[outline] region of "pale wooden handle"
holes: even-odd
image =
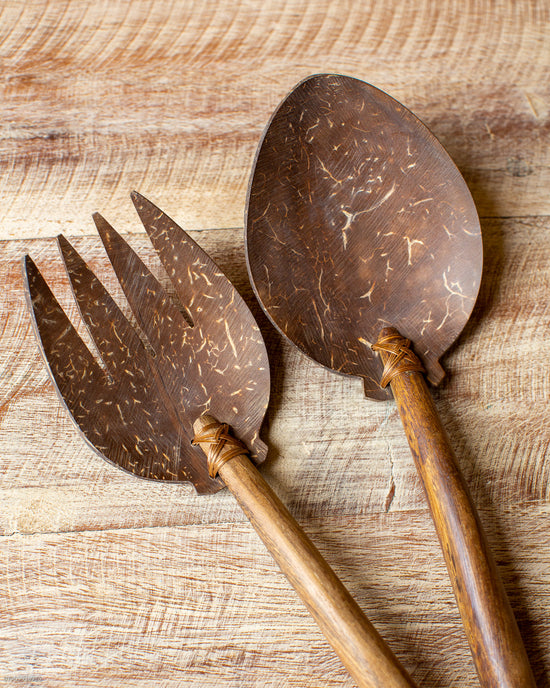
[[[535,688],[535,682],[516,622],[470,495],[458,468],[446,434],[442,426],[422,373],[409,371],[395,376],[390,382],[414,460],[426,492],[428,502],[439,538],[482,688]]]
[[[282,503],[247,457],[241,454],[221,464],[217,470],[219,475],[232,493],[271,554],[312,615],[327,639],[357,684],[361,688],[411,688],[416,686],[333,571]],[[207,422],[214,420],[207,417]]]

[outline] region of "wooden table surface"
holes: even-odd
[[[486,258],[480,297],[466,330],[443,362],[449,376],[434,393],[494,551],[540,686],[550,685],[549,291],[550,283],[550,6],[547,0],[437,1],[224,0],[220,2],[5,0],[0,15],[1,432],[0,437],[0,684],[5,686],[167,688],[179,686],[340,687],[354,685],[227,491],[199,498],[191,486],[156,485],[126,475],[103,461],[84,444],[59,402],[38,353],[24,299],[20,260],[29,251],[74,316],[53,237],[65,233],[111,286],[113,282],[90,216],[99,210],[145,254],[150,251],[128,195],[137,188],[181,223],[225,270],[259,316],[272,366],[272,398],[263,432],[271,454],[262,471],[418,683],[426,688],[477,686],[477,681],[434,531],[394,404],[365,400],[359,380],[332,375],[283,342],[262,316],[246,280],[242,229],[246,190],[257,143],[273,108],[299,80],[313,73],[335,71],[359,77],[385,90],[411,108],[442,141],[470,185],[481,219]]]

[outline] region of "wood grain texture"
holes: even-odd
[[[393,0],[389,2],[284,2],[155,3],[150,0],[87,3],[82,0],[32,0],[23,4],[9,0],[3,3],[0,26],[0,57],[4,66],[0,83],[0,171],[5,199],[0,216],[1,236],[11,238],[53,235],[62,230],[74,235],[90,233],[90,214],[100,206],[121,230],[129,225],[119,208],[129,189],[136,188],[155,201],[161,187],[163,204],[175,207],[193,228],[236,227],[242,224],[246,186],[257,142],[273,108],[302,77],[321,71],[341,71],[375,84],[411,108],[440,138],[469,182],[482,215],[548,214],[550,89],[549,85],[550,8],[544,0],[529,2],[478,0],[469,3]]]
[[[29,250],[72,317],[76,314],[51,236],[62,230],[119,299],[90,216],[100,210],[148,261],[152,257],[127,194],[136,187],[187,228],[210,230],[191,233],[228,274],[255,311],[267,342],[273,377],[271,403],[263,435],[271,451],[262,472],[415,679],[421,686],[474,688],[477,681],[439,547],[394,404],[364,400],[361,381],[338,377],[310,362],[279,339],[260,314],[246,282],[242,230],[246,186],[257,142],[273,108],[300,78],[319,71],[341,71],[374,83],[408,105],[442,141],[468,182],[481,215],[485,260],[480,298],[463,335],[442,363],[450,375],[435,392],[436,403],[478,508],[540,686],[550,685],[550,517],[548,297],[550,283],[549,160],[549,6],[544,0],[447,2],[262,2],[174,3],[6,0],[0,13],[0,285],[0,594],[3,599],[0,629],[1,682],[7,686],[171,688],[176,686],[339,687],[354,685],[227,492],[201,499],[190,486],[153,485],[129,477],[100,459],[82,443],[59,403],[43,368],[23,300],[20,257]]]
[[[157,685],[241,685],[243,670],[252,685],[353,685],[227,493],[198,498],[191,487],[156,486],[131,478],[97,458],[81,441],[58,403],[35,348],[23,299],[18,258],[28,249],[56,285],[62,282],[54,240],[2,243],[2,283],[7,286],[2,304],[3,397],[0,476],[3,570],[0,579],[9,614],[0,643],[7,651],[6,680],[42,678],[45,685],[120,685],[150,685],[152,666]],[[360,381],[334,376],[286,346],[261,319],[275,379],[265,436],[271,453],[264,473],[419,685],[476,686],[477,681],[435,534],[394,405],[364,400]],[[550,510],[548,504],[548,428],[545,419],[549,361],[544,347],[547,311],[545,296],[550,258],[547,220],[491,220],[482,223],[487,256],[481,296],[463,341],[444,361],[452,376],[434,395],[484,524],[540,685],[550,676],[549,618],[550,600]],[[192,233],[251,300],[245,278],[240,231],[222,230]],[[99,237],[74,240],[111,289],[115,280],[102,263]],[[148,252],[145,238],[132,239],[141,256]],[[528,290],[523,289],[526,259],[531,267]]]

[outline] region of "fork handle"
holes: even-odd
[[[394,328],[384,328],[374,348],[380,352],[385,368],[383,376],[390,384],[405,431],[418,473],[421,479],[442,549],[457,602],[482,688],[535,688],[535,682],[517,624],[475,508],[420,368],[419,361],[410,348],[410,341],[401,336]]]
[[[240,452],[223,462],[223,449],[218,455],[219,465],[215,469],[233,495],[280,568],[300,597],[350,674],[360,688],[414,688],[415,684],[325,560],[245,454]],[[200,433],[204,427],[212,427],[216,422],[211,416],[202,416],[195,424],[196,441],[208,455],[210,442],[201,440]]]

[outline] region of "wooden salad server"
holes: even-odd
[[[30,256],[23,258],[27,295],[37,337],[56,390],[87,442],[106,460],[139,477],[176,483],[191,482],[199,494],[214,493],[227,485],[281,569],[304,603],[360,688],[415,688],[411,679],[327,563],[259,473],[247,455],[260,464],[266,456],[266,447],[258,435],[267,406],[270,385],[268,359],[261,333],[242,297],[210,258],[181,228],[145,198],[134,192],[133,202],[181,304],[177,304],[120,235],[98,214],[93,219],[137,324],[131,324],[81,257],[63,236],[58,237],[59,247],[82,318],[97,349],[98,357],[92,354],[66,316]]]
[[[282,101],[266,128],[257,153],[247,199],[246,244],[249,273],[257,297],[274,325],[307,355],[339,373],[362,377],[366,396],[383,401],[393,393],[433,517],[481,684],[486,688],[527,688],[535,685],[521,637],[475,509],[430,396],[425,379],[437,385],[445,375],[438,360],[460,334],[474,306],[482,274],[482,243],[479,221],[469,190],[452,160],[431,132],[405,107],[380,90],[355,78],[325,73],[305,79]]]

